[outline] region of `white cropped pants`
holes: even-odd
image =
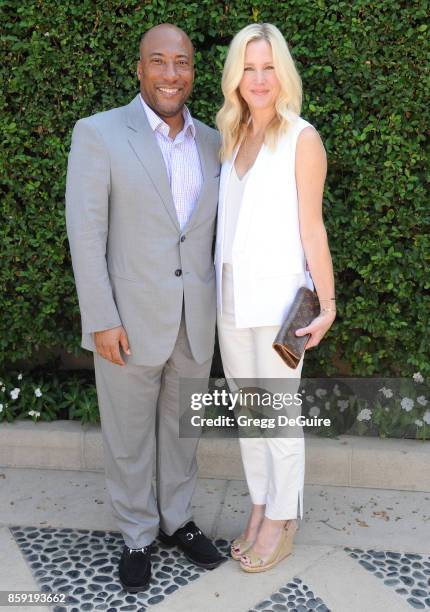
[[[305,452],[303,434],[299,437],[257,438],[239,437],[243,465],[252,503],[256,505],[265,505],[265,516],[273,520],[287,520],[297,518],[297,504],[299,503],[300,518],[303,518],[303,496]],[[225,379],[250,378],[264,379],[265,385],[268,379],[281,379],[292,378],[297,379],[296,393],[298,389],[303,363],[303,357],[296,370],[289,368],[272,348],[272,343],[280,326],[270,326],[251,328],[236,328],[234,317],[233,277],[231,264],[223,264],[223,309],[222,316],[218,311],[218,334]]]

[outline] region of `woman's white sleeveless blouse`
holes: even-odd
[[[300,237],[297,188],[295,177],[295,156],[297,139],[302,129],[312,125],[296,114],[290,113],[290,124],[286,134],[280,138],[275,152],[263,145],[247,177],[232,247],[232,261],[234,284],[235,323],[238,328],[281,325],[300,285],[314,289],[310,275],[306,270],[306,260]],[[222,278],[226,193],[237,149],[232,159],[223,163],[221,171],[215,259],[218,310],[222,313]]]

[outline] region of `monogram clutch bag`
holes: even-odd
[[[292,305],[273,343],[273,347],[287,365],[291,368],[295,369],[299,363],[304,353],[306,345],[310,337],[310,333],[303,336],[296,336],[295,331],[300,328],[305,327],[315,318],[319,315],[320,311],[319,301],[316,292],[311,290],[306,287],[300,287],[295,297]]]

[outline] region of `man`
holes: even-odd
[[[142,37],[137,72],[141,91],[129,105],[81,119],[74,128],[67,175],[66,206],[67,227],[82,319],[82,347],[93,350],[105,456],[106,483],[125,544],[119,566],[120,583],[132,593],[147,587],[151,575],[150,546],[158,532],[163,542],[178,545],[193,563],[211,569],[224,560],[192,520],[191,501],[197,478],[196,452],[198,439],[179,439],[179,378],[208,379],[213,351],[216,305],[214,271],[211,254],[219,183],[218,132],[191,118],[185,103],[191,93],[194,75],[192,44],[187,35],[174,25],[164,24],[152,28]],[[152,487],[154,453],[156,457],[156,495]]]

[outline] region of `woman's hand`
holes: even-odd
[[[336,317],[336,312],[321,312],[307,327],[296,329],[296,336],[303,336],[310,333],[311,335],[305,348],[307,349],[317,346],[332,325]]]

